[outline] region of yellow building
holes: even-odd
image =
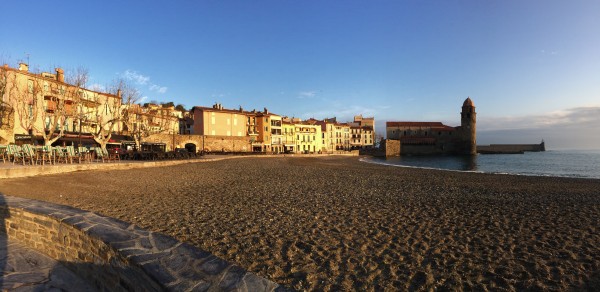
[[[126,120],[123,121],[123,125],[120,134],[129,136],[135,140],[137,144],[144,142],[150,137],[157,134],[164,134],[175,135],[179,134],[180,128],[180,116],[184,115],[173,107],[166,107],[162,105],[152,104],[148,104],[144,106],[137,104],[132,104],[123,106],[128,113]],[[161,142],[167,145],[173,145],[168,141],[164,141],[153,138],[152,142]],[[172,147],[167,147],[167,150],[171,150]]]
[[[90,90],[85,88],[86,75],[75,76],[70,83],[65,82],[65,74],[61,68],[56,68],[55,73],[44,72],[38,73],[29,72],[28,64],[21,63],[18,69],[10,68],[7,64],[0,68],[0,93],[2,100],[2,104],[0,108],[1,119],[0,132],[0,143],[74,144],[80,142],[87,144],[96,143],[93,138],[105,141],[106,136],[119,126],[121,111],[121,98],[117,95]]]
[[[375,125],[374,117],[363,118],[362,115],[354,116],[354,122],[348,124],[350,127],[350,149],[359,149],[372,148],[374,145],[374,123]]]
[[[247,136],[248,116],[242,109],[236,110],[227,109],[223,108],[221,104],[215,104],[212,108],[195,106],[191,110],[194,121],[193,130],[194,134],[210,136],[231,136],[242,137]]]
[[[284,118],[282,122],[282,141],[284,148],[284,152],[287,153],[294,153],[297,151],[296,147],[295,124],[290,120],[292,119]]]
[[[253,111],[248,113],[249,116],[253,118],[256,126],[256,138],[253,142],[253,151],[258,152],[280,153],[284,152],[282,125],[282,117],[276,114],[270,113],[265,107],[262,112]]]
[[[321,126],[317,124],[297,123],[294,130],[296,141],[296,146],[297,152],[306,154],[311,153],[322,153],[322,141]]]

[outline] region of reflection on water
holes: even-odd
[[[391,164],[414,167],[442,169],[466,171],[478,171],[477,158],[479,156],[471,155],[460,156],[438,155],[434,156],[412,156],[390,157],[386,159],[382,159],[378,162],[383,162],[387,164]]]

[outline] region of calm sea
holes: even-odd
[[[543,152],[527,152],[523,154],[506,154],[467,156],[408,156],[383,159],[379,158],[363,158],[363,161],[367,162],[397,166],[451,170],[458,171],[466,171],[490,173],[499,173],[523,175],[567,177],[588,178],[600,179],[600,150],[551,150]]]

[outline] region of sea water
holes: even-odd
[[[568,177],[600,179],[600,150],[550,150],[543,152],[526,152],[522,154],[481,154],[474,156],[411,156],[391,157],[386,159],[380,158],[364,158],[363,161],[367,162],[397,166],[451,170],[491,173],[500,173],[522,175]]]

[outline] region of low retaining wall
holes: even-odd
[[[100,290],[109,291],[161,291],[165,290],[184,291],[229,290],[252,291],[272,291],[285,289],[274,282],[261,278],[227,262],[207,252],[159,233],[151,232],[125,222],[69,207],[39,201],[0,195],[0,232],[6,232],[9,238],[17,240],[55,259]]]
[[[208,155],[201,158],[194,159],[172,160],[150,161],[132,161],[124,160],[119,162],[103,163],[62,164],[41,166],[39,165],[14,165],[11,163],[0,164],[0,179],[7,178],[14,178],[54,174],[64,173],[89,170],[121,170],[139,168],[173,166],[188,163],[197,163],[217,161],[226,159],[245,158],[262,158],[305,157],[347,156],[359,156],[359,150],[353,150],[355,151],[343,152],[344,154],[270,154],[253,155],[250,151],[247,155]]]

